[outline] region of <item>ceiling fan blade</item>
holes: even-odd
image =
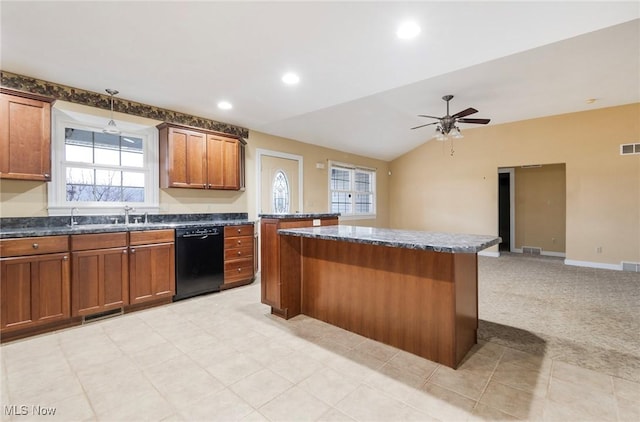
[[[411,130],[427,126],[439,123],[440,122],[434,122],[430,123],[414,127],[411,128]]]
[[[486,124],[490,122],[490,119],[476,118],[461,118],[456,120],[458,121],[456,122],[463,123],[467,123],[482,124]]]
[[[468,115],[473,114],[478,112],[479,111],[473,108],[468,108],[455,114],[450,117],[455,118],[459,118],[464,117]]]
[[[440,120],[443,118],[439,117],[432,116],[426,115],[418,115],[419,117],[423,117],[436,119]]]

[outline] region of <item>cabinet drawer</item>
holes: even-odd
[[[225,230],[224,233],[225,237],[249,236],[253,236],[254,232],[254,225],[237,225],[235,226],[225,226]]]
[[[254,251],[252,245],[250,245],[245,247],[229,249],[225,248],[224,257],[224,261],[235,260],[245,258],[252,257]]]
[[[238,260],[225,263],[225,268],[224,277],[225,283],[239,280],[248,279],[253,277],[253,258],[247,258],[249,259]]]
[[[69,250],[69,243],[68,236],[45,236],[41,237],[32,237],[16,239],[4,239],[0,240],[0,257],[6,257],[21,256],[65,252]]]
[[[169,243],[174,242],[175,238],[174,230],[168,229],[170,230],[161,230],[139,231],[134,231],[130,232],[130,240],[129,242],[131,246],[138,245],[160,243]]]
[[[71,235],[71,250],[76,251],[98,249],[103,249],[127,246],[127,232],[119,232],[115,233],[85,234],[75,235]]]
[[[229,249],[249,247],[253,247],[253,236],[242,236],[240,237],[226,237],[224,240],[224,248],[225,250]]]

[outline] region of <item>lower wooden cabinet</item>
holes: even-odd
[[[47,323],[64,320],[70,318],[70,262],[68,253],[56,253],[52,254],[4,258],[0,259],[0,287],[1,303],[0,334],[39,326]]]
[[[150,231],[130,232],[129,278],[130,305],[149,302],[164,298],[170,298],[175,295],[175,243],[173,230],[156,230]]]
[[[244,225],[226,226],[224,230],[224,283],[223,287],[233,284],[233,285],[251,282],[254,278],[255,273],[254,270],[255,265],[254,260],[257,259],[254,253],[255,248],[254,243],[254,224]]]
[[[94,314],[120,308],[129,303],[128,260],[127,232],[119,233],[85,234],[71,236],[72,262],[72,316],[82,316]]]

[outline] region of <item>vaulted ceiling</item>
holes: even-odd
[[[473,106],[480,111],[472,117],[487,117],[494,124],[636,102],[640,99],[640,2],[153,2],[4,2],[0,3],[1,33],[1,69],[101,93],[106,88],[118,89],[122,98],[222,121],[262,132],[390,161],[431,138],[434,126],[412,131],[408,128],[428,122],[417,114],[445,115],[444,94],[453,94],[451,113]],[[422,31],[411,41],[396,38],[397,26],[408,19],[418,24]],[[301,82],[293,86],[283,84],[280,77],[289,70],[298,73]],[[216,104],[224,99],[234,106],[229,110],[220,110]],[[474,125],[460,125],[463,132]]]

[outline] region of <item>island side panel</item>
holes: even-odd
[[[302,288],[302,313],[348,330],[455,368],[458,362],[456,358],[455,311],[454,254],[338,241],[303,238]]]
[[[301,279],[302,257],[301,252],[302,238],[289,236],[280,236],[280,265],[281,263],[280,275],[282,291],[282,316],[286,319],[291,318],[301,313]]]
[[[274,309],[280,309],[281,305],[280,284],[280,256],[279,247],[280,237],[277,233],[279,220],[272,220],[262,219],[260,231],[261,243],[261,301]]]
[[[460,253],[454,255],[454,264],[455,292],[456,298],[455,302],[456,308],[456,361],[459,363],[465,356],[477,341],[478,317],[478,307],[477,254],[473,253]]]

